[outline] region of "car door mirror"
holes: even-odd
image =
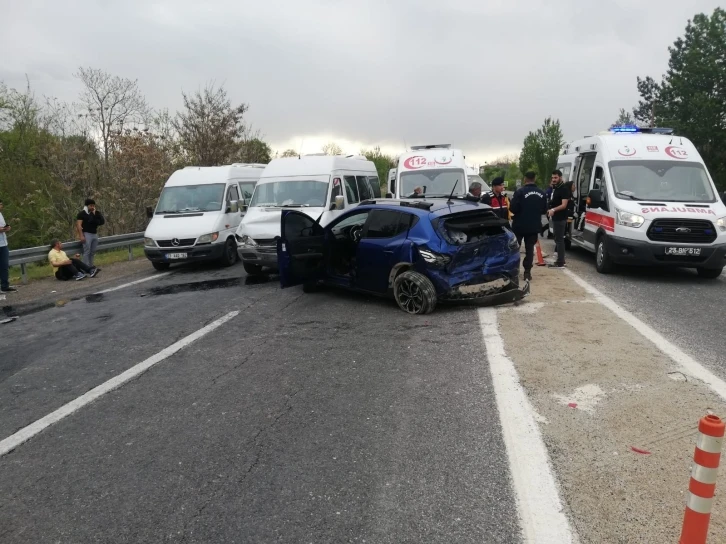
[[[599,208],[602,203],[602,190],[591,190],[588,195],[587,200],[587,206],[593,208]]]
[[[238,201],[234,200],[229,202],[228,201],[228,205],[226,213],[237,213],[239,210],[239,205]]]
[[[149,219],[153,218],[154,214],[153,208],[149,206],[147,206],[146,209],[146,215]]]
[[[339,195],[335,197],[335,201],[334,203],[335,209],[340,210],[341,210],[345,208],[345,203],[344,196],[340,195]]]
[[[387,197],[385,198],[393,198],[393,194],[391,192],[387,192],[385,196]]]
[[[721,198],[722,202],[726,203],[726,192],[725,190],[723,194],[722,192]]]

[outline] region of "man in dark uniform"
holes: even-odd
[[[547,212],[547,195],[535,185],[536,174],[530,170],[524,177],[524,185],[515,192],[512,199],[510,209],[514,217],[512,229],[517,238],[519,245],[524,239],[525,247],[525,257],[523,262],[524,280],[532,280],[531,271],[534,258],[534,251],[541,228],[541,216]]]
[[[481,203],[489,205],[497,216],[509,222],[510,218],[509,204],[509,200],[504,191],[504,179],[501,177],[497,177],[492,182],[492,191],[485,193],[481,199]]]
[[[561,170],[555,170],[552,174],[552,180],[554,183],[554,187],[551,200],[549,204],[548,217],[552,217],[557,257],[557,261],[547,266],[555,268],[561,268],[565,266],[565,236],[567,224],[568,213],[567,209],[572,196],[569,186],[564,183]]]

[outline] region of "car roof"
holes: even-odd
[[[401,208],[404,211],[420,216],[425,216],[430,215],[437,217],[458,212],[471,211],[478,208],[483,209],[490,209],[490,207],[478,202],[455,197],[450,200],[445,198],[430,198],[382,199],[372,199],[361,202],[355,209],[365,208],[372,209],[385,209],[395,207]]]

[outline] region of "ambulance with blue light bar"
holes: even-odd
[[[462,196],[466,195],[468,191],[468,167],[465,162],[465,157],[460,149],[452,149],[450,144],[432,144],[411,147],[411,152],[400,154],[395,171],[395,178],[389,180],[388,198],[430,197],[447,197],[452,194]]]
[[[699,153],[689,140],[674,134],[672,129],[622,126],[567,144],[558,160],[558,168],[575,182],[575,216],[570,228],[571,243],[595,253],[596,269],[601,273],[610,273],[619,265],[648,265],[693,268],[703,278],[718,279],[726,263],[726,208]]]

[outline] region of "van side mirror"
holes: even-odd
[[[393,194],[391,192],[387,192],[385,197],[391,199],[393,198]]]
[[[722,202],[726,203],[726,192],[725,190],[723,194],[722,192],[721,198]]]
[[[154,215],[154,212],[152,207],[151,206],[147,206],[146,209],[146,214],[147,218],[152,219]]]
[[[335,201],[334,206],[335,204],[335,209],[340,210],[344,209],[345,207],[345,202],[344,197],[343,195],[339,195],[335,197]]]
[[[602,190],[591,190],[588,195],[587,200],[587,206],[593,208],[599,208],[602,203]]]
[[[238,201],[234,200],[229,202],[228,205],[226,213],[237,213],[239,210],[239,206]]]

